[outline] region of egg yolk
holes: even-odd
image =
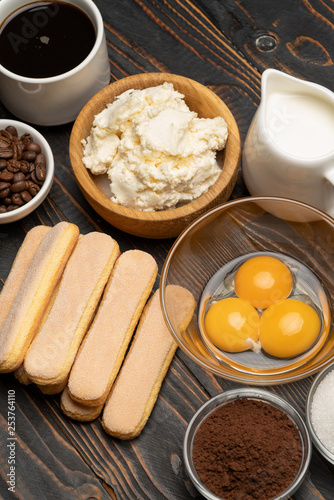
[[[291,292],[293,284],[293,280],[291,272],[285,264],[277,258],[269,256],[257,256],[249,259],[240,266],[235,275],[235,291],[238,297],[248,301],[256,308],[261,309],[265,309],[277,301],[287,298]]]
[[[259,315],[255,308],[248,302],[235,297],[221,300],[213,304],[208,311],[205,317],[204,322],[205,331],[208,337],[215,346],[224,351],[231,352],[240,352],[254,348],[254,343],[258,341],[259,333]]]
[[[266,309],[261,316],[259,334],[262,347],[268,354],[276,357],[283,358],[293,357],[302,353],[312,346],[320,332],[321,322],[319,316],[313,307],[299,300],[287,299],[275,304]]]

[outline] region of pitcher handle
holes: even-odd
[[[330,168],[329,167],[328,170],[324,172],[323,177],[323,178],[325,182],[325,188],[323,194],[324,198],[323,201],[325,204],[325,212],[326,212],[332,217],[334,217],[334,167]]]
[[[324,179],[334,186],[334,168],[332,168],[324,173]]]

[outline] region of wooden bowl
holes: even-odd
[[[178,236],[193,220],[212,207],[228,199],[234,187],[237,177],[241,151],[239,131],[233,116],[228,108],[216,94],[204,86],[190,79],[180,76],[164,73],[145,73],[124,78],[109,85],[96,94],[85,106],[77,117],[72,130],[70,140],[70,159],[76,180],[84,196],[99,215],[115,227],[133,235],[150,238],[168,238]],[[221,155],[222,169],[221,174],[213,186],[205,193],[198,198],[180,207],[161,211],[149,212],[132,209],[114,203],[105,195],[98,185],[97,176],[91,174],[82,162],[83,152],[82,140],[89,136],[94,116],[103,110],[107,104],[113,102],[114,98],[129,89],[141,89],[159,85],[165,82],[172,82],[175,89],[185,96],[185,101],[189,108],[203,118],[212,118],[221,115],[227,123],[229,133],[226,147]]]

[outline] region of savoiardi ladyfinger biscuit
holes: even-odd
[[[112,272],[100,305],[93,322],[81,346],[71,371],[68,384],[69,394],[74,401],[89,406],[94,406],[104,403],[109,393],[124,358],[128,346],[140,316],[153,287],[157,273],[157,265],[153,257],[148,253],[138,250],[130,250],[123,253],[117,260]]]
[[[66,387],[67,385],[68,377],[66,377],[63,381],[58,384],[42,385],[38,385],[36,386],[40,389],[43,394],[50,395],[58,394],[62,392]]]
[[[14,372],[14,377],[23,385],[29,385],[32,383],[28,376],[27,375],[24,369],[23,362]]]
[[[106,432],[121,439],[130,439],[139,435],[148,419],[159,393],[161,385],[172,360],[177,347],[165,323],[160,306],[160,294],[158,289],[154,294],[145,307],[132,343],[119,374],[112,388],[103,411],[102,424]],[[195,299],[189,291],[182,287],[174,285],[169,285],[166,290],[167,299],[172,302],[176,319],[180,330],[184,330],[191,320],[195,307]]]
[[[44,385],[48,386],[61,384],[67,378],[81,342],[91,321],[115,261],[119,253],[118,244],[108,235],[96,232],[92,232],[81,237],[78,242],[65,268],[50,311],[43,326],[38,332],[27,353],[24,362],[24,367],[29,378],[39,386]]]
[[[36,332],[40,320],[68,259],[78,239],[79,230],[76,225],[65,222],[60,222],[48,231],[42,240],[31,262],[9,312],[0,331],[0,373],[12,372],[18,368],[22,363],[28,348]]]
[[[41,317],[37,328],[35,334],[36,335],[42,327],[51,309],[58,289],[60,280],[59,279],[54,289],[46,307]],[[27,385],[32,383],[27,374],[24,367],[24,361],[14,372],[14,376],[18,381],[24,385]],[[79,237],[80,239],[80,234]]]
[[[57,295],[61,280],[59,280],[55,288],[47,306],[43,314],[37,330],[35,335],[38,335],[38,332],[42,329],[47,318],[52,308],[54,302]],[[40,385],[36,384],[43,394],[51,395],[59,393],[63,391],[67,384],[68,377],[65,380],[58,384],[52,385]],[[27,374],[23,363],[19,369],[14,372],[14,377],[17,371],[21,371],[21,378],[30,380],[30,383],[32,383]],[[79,235],[79,240],[81,239],[82,235]]]
[[[33,258],[43,238],[50,229],[50,227],[39,225],[30,230],[26,235],[17,253],[9,273],[0,294],[0,328],[2,327],[22,283],[26,273]]]
[[[91,421],[97,418],[100,414],[103,408],[103,404],[96,406],[86,406],[76,402],[71,399],[68,392],[67,386],[62,393],[60,402],[63,413],[74,420],[83,421]]]
[[[0,328],[1,328],[20,288],[26,273],[33,258],[42,240],[46,234],[51,228],[43,225],[39,225],[28,231],[16,255],[9,273],[0,294]],[[27,376],[23,368],[23,363],[14,373],[15,378],[23,385],[29,385],[31,382]]]

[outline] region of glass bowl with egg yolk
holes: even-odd
[[[273,197],[252,197],[228,202],[210,210],[190,225],[174,243],[165,261],[160,282],[162,311],[171,333],[181,349],[196,362],[216,375],[232,380],[257,385],[267,385],[294,381],[317,372],[331,362],[334,356],[334,335],[332,327],[332,303],[334,295],[334,281],[329,257],[334,251],[334,223],[332,218],[301,202]],[[197,303],[197,308],[187,328],[183,330],[176,322],[176,317],[165,296],[164,289],[168,284],[177,284],[185,287],[192,292]]]
[[[222,268],[210,279],[203,292],[199,309],[201,334],[204,342],[210,351],[222,362],[227,362],[239,370],[254,371],[260,369],[270,375],[278,369],[282,371],[291,371],[310,355],[311,350],[313,355],[321,348],[328,332],[325,325],[329,323],[329,317],[325,317],[319,296],[326,293],[316,275],[302,263],[281,253],[255,252],[243,256],[232,261]]]

